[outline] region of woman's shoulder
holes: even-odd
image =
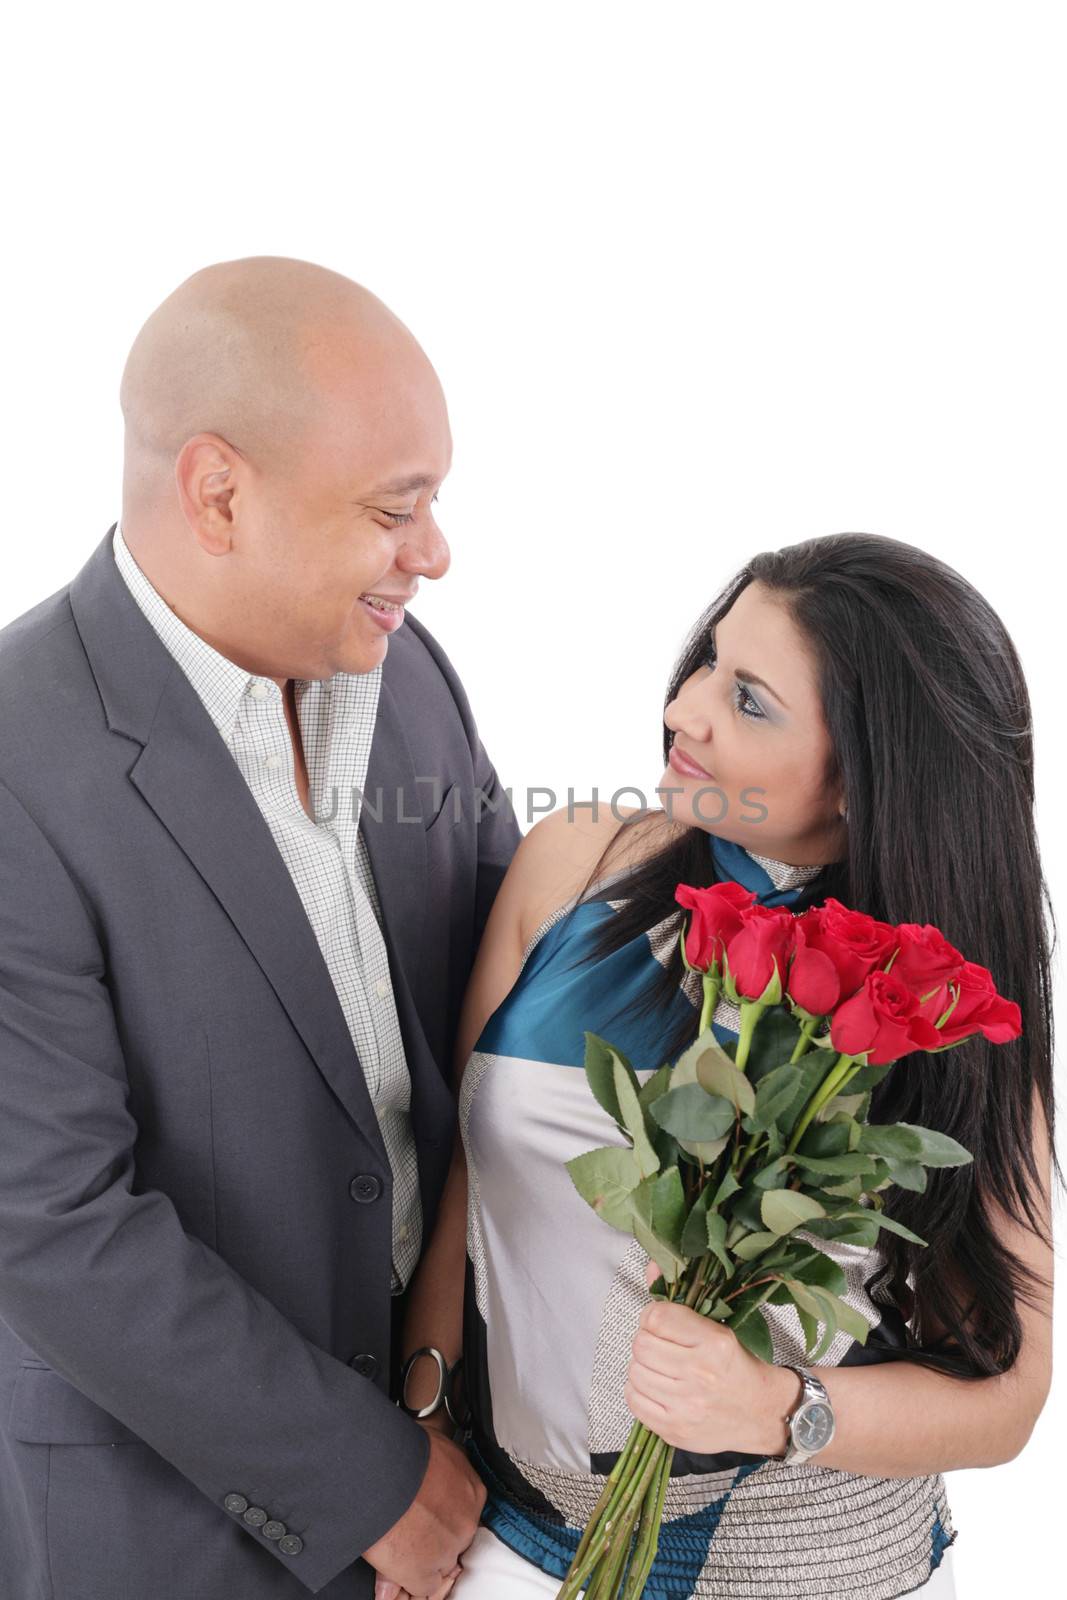
[[[522,948],[546,919],[585,889],[595,871],[594,883],[611,874],[631,870],[666,847],[682,828],[659,809],[610,806],[605,803],[588,802],[562,807],[540,819],[523,837],[508,872],[516,875],[511,888]]]
[[[513,987],[532,936],[550,916],[585,889],[595,871],[596,880],[633,866],[665,847],[679,826],[663,812],[590,804],[558,809],[539,820],[521,839],[492,905],[466,989],[456,1041],[456,1071],[460,1074],[485,1024]]]

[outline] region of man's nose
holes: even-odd
[[[404,570],[434,579],[441,577],[447,572],[451,562],[450,550],[447,542],[435,523],[421,535],[406,541],[397,553],[397,564]]]

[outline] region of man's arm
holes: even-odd
[[[0,1316],[44,1361],[168,1460],[314,1594],[369,1548],[408,1511],[420,1490],[430,1457],[428,1435],[367,1379],[308,1340],[267,1300],[199,1239],[185,1232],[171,1200],[159,1190],[134,1191],[137,1125],[127,1109],[128,1083],[100,946],[87,907],[49,842],[13,794],[0,784]],[[302,1550],[288,1555],[224,1505],[234,1492],[267,1507],[304,1541]]]

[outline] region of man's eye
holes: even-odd
[[[395,525],[401,525],[409,523],[414,519],[414,510],[406,513],[395,513],[383,510],[381,514],[385,516]],[[439,497],[436,492],[432,498],[433,503],[437,501]]]

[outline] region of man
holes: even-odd
[[[447,1594],[485,1496],[461,1449],[396,1406],[396,1313],[434,1216],[452,1145],[451,1052],[462,992],[491,903],[521,834],[453,669],[433,637],[401,608],[450,562],[432,507],[452,456],[445,402],[433,368],[410,333],[377,298],[345,277],[306,262],[263,256],[213,265],[187,279],[149,318],[130,351],[120,390],[127,431],[121,515],[72,582],[0,632],[0,1600],[285,1600],[307,1592],[347,1600],[383,1593]]]

